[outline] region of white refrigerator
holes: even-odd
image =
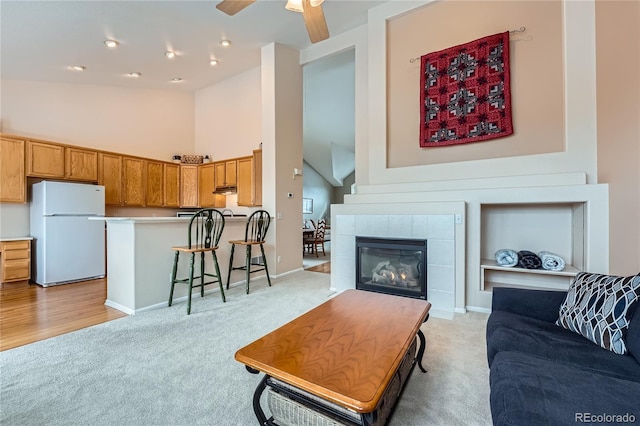
[[[32,247],[34,254],[32,277],[36,283],[44,287],[97,278],[105,277],[105,222],[101,220],[89,220],[89,217],[104,217],[105,207],[104,194],[104,186],[85,184],[48,181],[44,181],[32,185],[32,198],[30,206],[30,228],[34,241]]]

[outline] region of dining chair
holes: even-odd
[[[318,249],[321,248],[322,250],[323,256],[326,256],[324,242],[325,242],[326,226],[326,219],[319,219],[316,227],[312,242],[311,243],[313,251],[318,258]]]
[[[175,283],[188,284],[188,293],[187,314],[191,314],[191,299],[193,287],[200,288],[201,297],[204,297],[204,286],[218,282],[223,302],[226,302],[219,266],[216,253],[219,241],[225,225],[225,220],[221,212],[215,209],[202,209],[195,212],[188,225],[188,244],[184,246],[175,246],[171,248],[175,251],[173,267],[171,275],[171,288],[168,302],[168,306],[172,306]],[[190,254],[189,263],[189,277],[181,279],[176,278],[180,252]],[[205,272],[205,255],[208,252],[212,253],[215,274]],[[200,253],[200,275],[194,278],[195,258],[196,253]],[[205,281],[205,277],[214,278],[214,281]],[[199,283],[194,285],[194,280],[199,280]]]
[[[229,267],[227,281],[227,289],[229,289],[231,274],[232,270],[244,270],[246,274],[246,293],[249,293],[250,274],[264,270],[266,275],[269,287],[271,283],[264,249],[264,245],[271,220],[270,214],[265,210],[257,210],[249,216],[246,223],[244,240],[230,240],[231,248]],[[236,245],[245,246],[246,252],[246,260],[243,266],[233,267],[234,254]],[[252,247],[256,245],[260,247],[262,264],[253,262],[251,257]],[[260,268],[252,268],[252,266],[259,266]]]

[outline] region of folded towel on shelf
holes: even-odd
[[[540,258],[534,253],[530,251],[522,250],[518,252],[518,267],[529,269],[542,269],[542,262]]]
[[[541,260],[543,269],[553,271],[562,271],[565,267],[565,263],[564,259],[560,256],[550,252],[546,251],[542,251],[537,254]]]
[[[516,251],[511,249],[501,249],[495,252],[495,257],[496,261],[499,266],[510,267],[514,266],[518,264],[518,255]]]

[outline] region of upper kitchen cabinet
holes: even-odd
[[[198,197],[199,193],[198,188],[198,181],[199,173],[197,165],[180,165],[180,207],[190,207],[194,208],[199,206],[198,201]]]
[[[205,165],[200,165],[199,168],[198,191],[199,195],[199,208],[211,207],[222,208],[226,207],[226,196],[219,194],[214,194],[215,186],[215,164],[207,164]]]
[[[164,163],[164,198],[163,202],[165,207],[180,207],[180,165],[175,164]]]
[[[9,203],[26,203],[26,198],[25,156],[25,141],[0,138],[0,202]]]
[[[95,182],[98,181],[98,152],[96,151],[83,149],[72,147],[65,147],[65,178],[70,180],[87,181]]]
[[[27,140],[26,144],[26,172],[27,176],[34,177],[63,179],[90,182],[98,182],[98,151],[38,141]]]
[[[123,187],[122,183],[123,169],[122,164],[123,160],[121,155],[106,153],[99,153],[98,158],[98,184],[105,186],[105,205],[122,205],[123,201],[122,192]]]
[[[254,206],[262,206],[262,150],[253,150],[253,175],[254,179],[253,182]]]
[[[139,206],[141,207],[145,205],[145,186],[146,164],[146,160],[140,158],[127,157],[123,157],[123,184],[124,206]]]
[[[214,163],[215,169],[215,187],[218,188],[233,187],[237,185],[237,159],[232,159]]]
[[[255,150],[253,156],[237,159],[237,202],[239,206],[262,206],[262,150]]]
[[[65,150],[64,146],[60,145],[38,142],[30,140],[26,142],[26,162],[27,176],[49,178],[53,178],[64,179],[65,175]]]
[[[147,160],[146,163],[146,207],[162,207],[164,204],[164,166],[163,162]]]

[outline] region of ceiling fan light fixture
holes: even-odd
[[[104,44],[109,48],[116,48],[119,44],[119,42],[115,40],[111,39],[108,39],[104,41]]]
[[[303,4],[303,0],[288,0],[286,6],[284,7],[288,10],[302,13],[304,10]],[[319,0],[314,0],[317,1]]]
[[[224,46],[222,47],[227,47],[231,45],[231,41],[226,39],[224,39],[220,41],[220,45]]]
[[[210,59],[210,62],[209,62],[211,66],[214,66],[218,64],[220,62],[216,59]]]
[[[87,68],[85,66],[79,65],[71,65],[73,66],[69,66],[69,70],[70,69],[74,71],[83,71]]]
[[[166,51],[165,54],[166,57],[170,59],[176,58],[174,57],[176,56],[175,52],[171,51]]]
[[[139,72],[131,72],[127,74],[128,76],[133,78],[137,78],[141,77],[142,74]]]

